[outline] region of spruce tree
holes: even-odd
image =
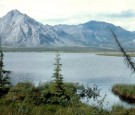
[[[47,90],[42,91],[42,101],[43,99],[44,103],[49,104],[53,104],[65,106],[69,103],[70,97],[67,93],[66,91],[65,84],[63,81],[63,77],[61,73],[59,72],[61,72],[61,68],[62,64],[60,63],[61,57],[60,59],[60,54],[57,52],[55,60],[56,62],[54,63],[55,69],[54,67],[54,72],[52,78],[53,76],[53,81],[51,82],[50,83],[47,87],[48,87]]]
[[[52,82],[52,84],[51,91],[44,97],[48,97],[49,95],[49,98],[47,99],[49,103],[56,104],[64,106],[67,105],[68,101],[69,103],[70,98],[66,93],[64,84],[63,79],[63,77],[61,73],[60,74],[62,64],[60,63],[61,57],[60,59],[60,55],[57,51],[56,57],[55,61],[56,59],[56,61],[54,65],[55,65],[55,67],[54,72],[52,77],[54,78]]]
[[[7,89],[10,85],[10,81],[9,76],[10,72],[5,70],[4,69],[3,59],[4,55],[2,51],[1,42],[1,37],[0,40],[0,95],[3,95],[1,94],[6,93]]]
[[[60,59],[60,55],[57,51],[56,57],[55,61],[56,59],[56,61],[54,65],[55,65],[55,67],[54,72],[52,77],[54,78],[53,83],[53,92],[57,95],[64,95],[64,91],[65,93],[64,88],[63,77],[60,72],[61,70],[61,68],[62,64],[60,63],[61,57]]]

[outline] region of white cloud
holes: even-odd
[[[50,24],[52,25],[61,23],[72,24],[76,24],[81,23],[92,20],[100,20],[105,21],[116,24],[131,30],[135,30],[135,27],[133,27],[133,23],[135,26],[135,22],[132,20],[135,20],[135,17],[133,16],[126,18],[123,16],[124,17],[120,17],[120,14],[123,12],[128,11],[132,11],[132,13],[135,12],[135,6],[134,8],[135,0],[0,0],[0,6],[4,6],[5,7],[0,7],[0,17],[1,17],[7,13],[9,11],[13,9],[17,9],[21,11],[23,13],[25,13],[39,21],[40,21],[45,24]],[[123,15],[127,16],[124,13],[123,14]],[[115,20],[113,17],[114,14]],[[128,16],[128,12],[127,13]],[[131,12],[130,13],[131,16]]]

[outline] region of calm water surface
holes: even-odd
[[[112,93],[111,90],[112,85],[116,83],[128,83],[132,84],[135,83],[135,75],[131,75],[131,71],[125,65],[122,57],[106,56],[99,56],[94,54],[84,53],[61,53],[62,72],[65,81],[78,82],[81,84],[85,84],[87,86],[93,86],[94,84],[98,85],[99,89],[101,89],[100,94],[102,98],[105,94],[107,95],[105,99],[104,105],[105,107],[109,107],[115,104],[119,104],[120,103],[125,106],[129,107],[130,105],[120,101],[119,98]],[[13,72],[12,79],[12,81],[15,85],[18,81],[22,81],[29,80],[36,84],[38,86],[39,82],[43,82],[52,80],[51,75],[52,77],[53,70],[54,68],[53,63],[55,63],[54,59],[56,54],[54,53],[38,53],[34,52],[36,53],[5,53],[4,61],[5,67],[8,71],[9,70]],[[90,101],[89,103],[95,104],[97,102],[95,102],[91,100]]]

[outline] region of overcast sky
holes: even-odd
[[[16,9],[23,13],[24,13],[30,16],[40,22],[44,24],[56,25],[57,24],[78,24],[86,22],[92,20],[103,21],[115,24],[129,30],[134,31],[135,31],[135,0],[0,0],[0,17],[4,16],[5,14],[11,10]]]

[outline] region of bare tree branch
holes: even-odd
[[[126,52],[119,41],[115,33],[111,30],[113,36],[118,46],[124,57],[124,60],[126,64],[132,71],[132,73],[135,73],[135,64],[132,59]]]

